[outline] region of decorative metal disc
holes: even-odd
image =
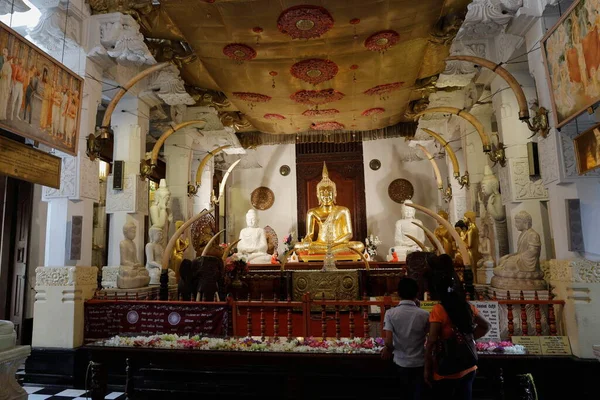
[[[273,191],[267,187],[260,187],[256,189],[251,193],[251,203],[253,207],[259,210],[267,210],[273,205],[275,197]]]
[[[369,165],[371,169],[376,171],[377,170],[381,167],[381,163],[380,160],[376,159],[372,159],[369,164]]]
[[[289,175],[290,171],[291,171],[289,166],[287,165],[282,165],[279,171],[282,176],[285,176]]]
[[[412,184],[408,180],[400,178],[395,180],[391,182],[388,188],[388,194],[391,199],[396,202],[402,204],[404,201],[412,198],[414,194],[414,189]]]

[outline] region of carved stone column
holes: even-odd
[[[83,345],[84,323],[84,302],[92,297],[97,287],[97,267],[37,267],[36,272],[36,283],[35,288],[36,292],[34,308],[34,320],[32,346],[37,347],[64,348],[74,348]]]
[[[15,400],[25,400],[29,397],[27,393],[16,380],[16,374],[19,367],[23,365],[31,352],[31,346],[17,346],[0,351],[0,382],[2,383],[0,386],[0,398]]]
[[[107,180],[106,212],[110,215],[108,250],[108,266],[116,266],[120,265],[120,254],[119,245],[123,238],[122,229],[126,222],[132,220],[137,228],[135,241],[137,248],[139,261],[143,263],[144,257],[145,217],[148,213],[148,184],[146,180],[141,180],[139,173],[140,160],[144,159],[146,147],[146,133],[149,127],[148,115],[149,111],[148,105],[136,96],[125,96],[118,104],[113,114],[111,124],[113,129],[114,141],[113,160],[124,160],[123,183],[123,190],[113,189],[114,179],[112,173]]]

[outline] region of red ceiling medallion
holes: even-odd
[[[325,122],[311,123],[311,129],[314,130],[343,130],[345,127],[345,125],[335,121],[329,121]]]
[[[350,69],[352,70],[356,70],[360,67],[358,65],[354,64],[350,66]]]
[[[255,58],[257,54],[255,50],[249,46],[242,44],[238,43],[234,43],[228,45],[223,48],[223,53],[231,59],[239,62],[251,60]]]
[[[314,85],[330,80],[338,73],[338,66],[333,61],[322,59],[309,59],[298,62],[291,67],[290,71],[293,76],[306,82],[311,83]]]
[[[373,34],[366,39],[364,43],[365,47],[369,50],[374,51],[384,52],[396,44],[399,40],[399,34],[392,30],[385,30]]]
[[[361,113],[362,116],[370,116],[383,113],[386,110],[383,108],[371,108],[366,110]]]
[[[261,33],[263,32],[263,28],[257,26],[257,27],[252,28],[252,31],[255,33]]]
[[[320,116],[324,116],[333,115],[339,113],[339,110],[335,109],[325,109],[323,110],[307,110],[302,113],[302,115],[307,117]]]
[[[345,95],[337,90],[331,89],[327,89],[323,90],[302,90],[295,93],[290,96],[291,99],[298,103],[302,104],[318,106],[318,105],[333,102],[342,99]]]
[[[268,113],[264,115],[264,118],[268,120],[284,120],[286,119],[285,116],[284,116],[280,114],[274,114]]]
[[[360,19],[358,18],[354,18],[350,20],[349,23],[353,25],[356,25],[360,23]]]
[[[318,6],[306,5],[301,5],[288,8],[281,13],[278,19],[277,24],[278,28],[282,33],[287,34],[293,39],[306,39],[317,38],[325,33],[333,27],[334,21],[330,13],[324,8]]]
[[[271,97],[263,94],[247,92],[233,92],[232,95],[239,99],[247,102],[250,109],[253,109],[256,103],[264,103],[270,101]]]
[[[392,92],[398,90],[403,86],[404,82],[396,82],[387,84],[378,85],[369,89],[364,92],[364,94],[369,95],[377,95],[383,99],[387,99],[388,95]]]

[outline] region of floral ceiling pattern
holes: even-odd
[[[198,59],[183,67],[182,76],[188,85],[222,92],[230,99],[232,111],[240,111],[253,126],[247,129],[277,134],[323,129],[365,131],[412,122],[405,115],[409,103],[422,97],[422,92],[415,87],[415,81],[442,73],[445,66],[444,60],[449,53],[448,45],[431,39],[453,30],[444,30],[445,15],[464,17],[469,0],[375,0],[364,2],[348,2],[336,0],[321,0],[318,5],[260,0],[213,1],[179,0],[161,0],[160,7],[172,24],[173,33],[181,36],[191,47]],[[378,110],[369,112],[370,118],[358,118],[367,110]]]

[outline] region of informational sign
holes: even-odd
[[[492,301],[471,301],[470,303],[478,310],[481,316],[487,320],[490,324],[490,330],[486,335],[479,339],[479,341],[483,341],[494,340],[496,341],[500,339],[499,312],[499,307],[498,302]]]
[[[562,356],[567,356],[572,354],[569,338],[565,336],[541,336],[540,339],[542,353],[543,355]]]
[[[421,301],[420,304],[420,308],[426,311],[431,312],[431,311],[435,305],[439,303],[439,301]]]
[[[513,344],[518,345],[524,346],[527,351],[527,354],[532,355],[542,355],[542,351],[541,344],[539,336],[513,336],[511,339]]]
[[[153,302],[103,301],[90,301],[85,303],[85,313],[84,336],[86,341],[103,339],[118,335],[144,335],[167,334],[192,335],[226,336],[228,332],[229,320],[228,305],[200,305],[196,303],[183,304],[179,303],[169,304]]]
[[[0,174],[58,189],[60,188],[61,158],[57,157],[4,137],[0,136]]]

